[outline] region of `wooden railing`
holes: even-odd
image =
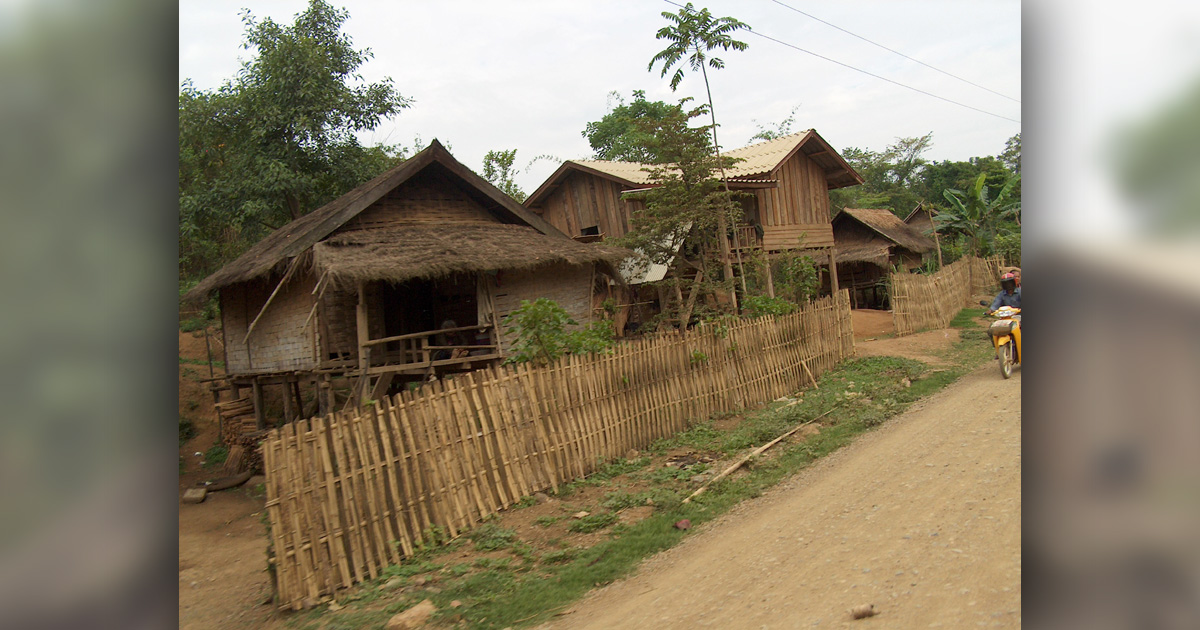
[[[373,339],[363,343],[359,351],[364,353],[369,374],[427,368],[495,359],[500,356],[497,334],[492,325],[449,328]],[[473,342],[454,344],[435,344],[436,338],[440,336],[472,334],[477,336],[482,333],[486,335],[486,343]]]
[[[732,230],[736,238],[731,236],[729,240],[730,251],[762,248],[762,241],[753,225],[745,224],[738,224],[733,227]]]

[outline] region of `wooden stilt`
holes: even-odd
[[[839,287],[836,263],[836,246],[830,246],[828,250],[829,260],[829,267],[831,286],[831,294],[835,295],[839,292]]]
[[[265,414],[261,383],[259,378],[255,377],[252,384],[252,397],[254,409],[257,428],[261,430],[265,428]]]

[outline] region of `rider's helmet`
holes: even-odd
[[[1016,276],[1010,272],[1002,275],[1000,279],[1000,284],[1002,289],[1007,292],[1015,291],[1016,285]]]

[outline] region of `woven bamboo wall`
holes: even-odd
[[[231,374],[248,374],[277,371],[310,369],[315,367],[313,326],[303,326],[312,309],[314,299],[312,292],[315,280],[310,274],[296,274],[278,293],[255,327],[247,342],[243,342],[248,328],[278,283],[278,279],[241,283],[220,289],[227,371]]]
[[[551,299],[564,309],[572,319],[585,327],[592,319],[592,287],[594,264],[575,266],[562,264],[551,268],[544,267],[523,271],[503,271],[494,294],[494,304],[501,330],[501,352],[507,355],[515,336],[507,333],[503,323],[505,316],[520,307],[522,299],[532,301],[540,297]]]
[[[969,304],[971,296],[988,290],[997,285],[999,260],[995,258],[987,259],[968,257],[954,262],[932,275],[901,273],[890,274],[891,298],[894,325],[897,336],[911,334],[923,330],[946,327],[958,312]]]
[[[276,580],[281,607],[298,609],[315,605],[338,590],[378,576],[382,568],[408,557],[437,528],[455,537],[490,515],[527,496],[588,474],[601,463],[686,428],[690,422],[718,411],[760,404],[795,391],[807,382],[804,366],[818,375],[854,353],[848,294],[843,291],[788,316],[738,322],[721,334],[710,326],[685,337],[666,335],[620,344],[610,356],[568,357],[549,367],[531,368],[526,365],[470,373],[381,401],[359,410],[304,420],[272,431],[262,443]]]

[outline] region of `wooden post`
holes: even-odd
[[[308,418],[310,414],[305,414],[303,401],[300,392],[299,381],[299,377],[297,374],[295,380],[291,381],[291,385],[292,393],[294,397],[295,407],[298,411],[300,418]],[[285,396],[288,394],[285,390]]]
[[[938,269],[940,270],[943,266],[942,252],[940,246],[940,242],[937,231],[936,225],[933,221],[932,211],[925,207],[926,212],[930,219],[935,242],[938,260]]]
[[[728,236],[728,231],[726,218],[723,212],[718,215],[719,242],[725,277],[726,280],[731,282],[734,276],[731,260]],[[729,292],[732,307],[735,313],[739,310],[735,291],[732,287]]]
[[[764,262],[766,269],[766,277],[768,296],[772,298],[776,297],[773,284],[772,266],[768,255],[764,253]]]
[[[282,380],[281,385],[282,396],[284,408],[284,424],[292,421],[294,411],[292,398],[289,391],[289,381],[287,376],[285,375]]]
[[[836,263],[836,246],[832,245],[828,248],[830,277],[831,285],[831,294],[835,295],[839,292],[839,287]]]
[[[254,377],[252,384],[252,398],[256,422],[257,429],[261,430],[265,428],[265,414],[261,383],[259,377]]]
[[[359,367],[365,375],[367,367],[367,356],[365,350],[365,344],[369,341],[368,320],[365,298],[365,283],[361,281],[358,285],[358,299],[356,307],[356,324]]]

